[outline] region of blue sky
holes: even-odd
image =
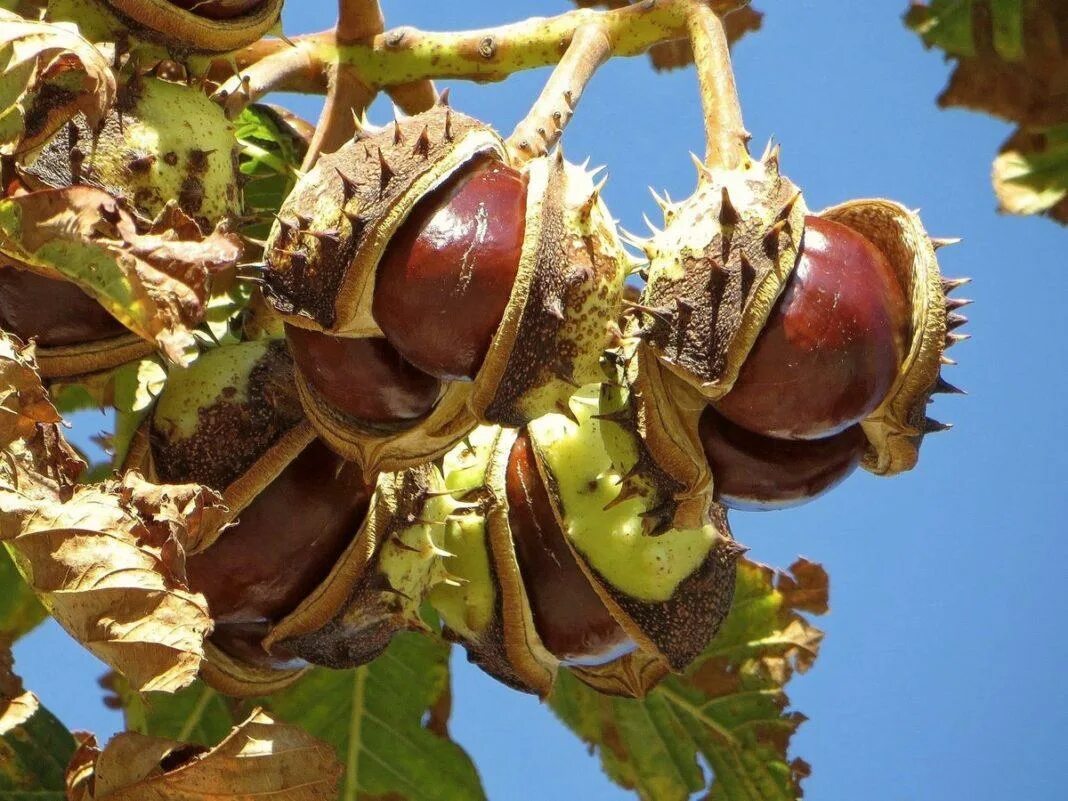
[[[1063,632],[1066,548],[1065,360],[1063,300],[1068,296],[1065,230],[1048,221],[997,216],[988,178],[991,160],[1010,127],[984,116],[935,108],[949,68],[900,24],[907,0],[761,2],[765,29],[737,46],[735,64],[746,120],[757,149],[771,135],[783,144],[782,164],[814,209],[856,197],[885,196],[919,208],[932,234],[964,237],[964,244],[941,252],[946,275],[972,275],[969,342],[956,348],[949,379],[971,395],[939,399],[932,414],[957,425],[952,432],[928,439],[917,471],[889,481],[858,474],[827,497],[799,510],[733,516],[735,534],[758,560],[785,567],[800,553],[825,564],[831,576],[832,612],[821,621],[828,636],[816,667],[789,687],[794,706],[810,718],[794,739],[794,752],[814,765],[805,796],[818,801],[863,797],[868,801],[1016,798],[1037,801],[1065,798],[1061,740],[1068,718],[1062,670],[1068,658]],[[688,152],[704,148],[693,72],[655,75],[643,59],[612,62],[596,77],[564,139],[569,158],[608,164],[607,202],[626,228],[640,231],[642,212],[655,216],[648,184],[684,198],[695,184]],[[457,660],[453,735],[474,755],[493,801],[557,798],[631,799],[606,781],[595,758],[534,699],[507,690]],[[66,724],[108,736],[120,723],[103,705],[95,681],[103,669],[56,628],[46,625],[15,648],[21,673]],[[567,10],[566,0],[467,1],[463,2],[384,2],[390,23],[441,29],[487,25]],[[497,85],[456,84],[452,104],[509,131],[536,95],[545,73],[536,71]],[[285,13],[288,33],[322,29],[333,23],[334,5],[323,0],[302,0]],[[296,98],[289,105],[313,120],[314,98]],[[100,424],[92,419],[77,432],[82,439]]]

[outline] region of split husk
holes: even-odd
[[[910,341],[896,380],[882,404],[861,423],[870,443],[861,466],[878,475],[892,475],[912,469],[918,460],[920,446],[925,435],[942,429],[943,425],[927,417],[928,403],[933,393],[957,391],[942,382],[941,373],[945,348],[956,340],[950,334],[948,339],[946,289],[938,266],[934,243],[925,230],[917,214],[897,203],[881,199],[851,201],[822,211],[820,216],[845,225],[866,237],[885,255],[900,283],[911,309]]]
[[[342,454],[365,465],[368,470],[397,470],[439,457],[479,421],[519,425],[559,406],[580,386],[600,380],[599,357],[609,340],[605,321],[616,317],[626,261],[612,221],[589,174],[557,156],[535,160],[524,167],[528,188],[524,242],[516,278],[506,310],[474,383],[449,382],[435,409],[424,420],[403,429],[382,430],[346,417],[318,398],[314,390],[302,381],[302,396],[321,436]],[[502,140],[487,127],[440,104],[425,113],[401,120],[375,135],[364,134],[318,162],[284,204],[268,244],[266,296],[288,323],[342,336],[383,336],[372,314],[376,268],[392,236],[421,199],[478,157],[508,159]]]

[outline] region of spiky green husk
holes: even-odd
[[[278,642],[287,651],[316,664],[340,669],[367,663],[382,653],[396,633],[403,630],[427,630],[419,609],[428,592],[449,577],[442,565],[444,521],[453,505],[444,488],[439,470],[431,464],[415,469],[380,475],[367,517],[326,580],[288,616],[277,623],[263,643],[269,648]]]
[[[205,352],[189,367],[172,369],[153,413],[133,442],[123,467],[139,469],[154,480],[204,483],[223,494],[226,511],[222,522],[234,519],[313,440],[314,432],[303,416],[293,384],[293,367],[283,342],[254,341],[219,347]]]
[[[241,214],[240,177],[237,169],[235,128],[220,106],[205,95],[201,88],[133,74],[120,89],[119,106],[108,115],[100,132],[91,131],[84,117],[78,116],[41,147],[19,158],[19,163],[30,183],[57,188],[80,183],[98,187],[124,199],[145,218],[154,219],[172,199],[207,232],[221,221]]]

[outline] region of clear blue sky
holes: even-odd
[[[957,348],[950,379],[972,394],[938,400],[933,415],[956,424],[954,431],[928,440],[916,472],[890,481],[858,474],[830,496],[800,510],[733,516],[735,533],[759,560],[785,567],[800,553],[825,564],[831,577],[833,611],[821,622],[828,636],[817,666],[789,688],[795,706],[810,718],[795,738],[793,751],[814,765],[805,796],[820,801],[861,798],[874,801],[1012,798],[1039,801],[1065,798],[1063,734],[1068,720],[1063,671],[1068,655],[1063,632],[1066,547],[1065,311],[1068,232],[1048,221],[997,216],[988,178],[991,159],[1010,128],[981,115],[937,110],[934,101],[949,72],[938,54],[927,52],[899,21],[908,1],[759,0],[766,27],[736,48],[735,63],[748,126],[758,147],[772,134],[783,144],[783,165],[815,209],[853,197],[886,196],[919,208],[934,235],[964,237],[964,245],[942,252],[945,273],[972,276],[971,341]],[[641,214],[656,211],[645,187],[667,188],[675,199],[689,194],[694,178],[688,152],[703,148],[693,72],[654,75],[643,59],[612,62],[597,76],[565,138],[568,157],[609,165],[608,204],[628,229],[641,230]],[[534,699],[511,692],[457,661],[453,734],[474,755],[492,801],[561,798],[630,799],[600,776],[597,760]],[[49,706],[70,726],[108,736],[120,723],[103,705],[94,680],[103,669],[53,626],[45,626],[15,648],[20,669]],[[483,25],[567,10],[566,0],[387,2],[389,23],[441,29]],[[545,73],[532,73],[484,87],[456,84],[453,105],[509,131],[537,92]],[[285,13],[288,33],[322,29],[333,23],[334,5],[326,0],[300,0]],[[298,98],[292,108],[314,120],[315,100]]]

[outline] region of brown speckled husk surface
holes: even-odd
[[[480,153],[506,158],[502,140],[489,127],[441,104],[421,114],[399,121],[377,133],[348,142],[332,154],[323,155],[312,170],[302,177],[281,207],[266,247],[265,295],[290,324],[350,336],[381,336],[371,311],[377,265],[392,236],[420,199]]]
[[[656,313],[642,313],[643,337],[666,367],[679,375],[711,401],[727,394],[797,261],[804,228],[805,205],[796,186],[779,174],[777,160],[755,161],[735,172],[703,173],[697,190],[689,199],[665,208],[666,227],[647,243],[650,259],[648,281],[641,302]]]

